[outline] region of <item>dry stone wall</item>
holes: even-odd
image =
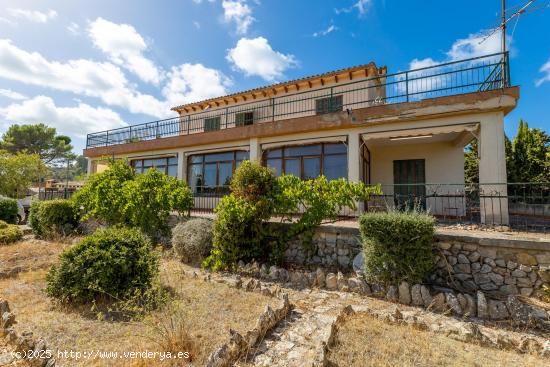
[[[437,230],[434,241],[435,268],[430,280],[432,284],[448,287],[467,293],[483,292],[496,297],[520,294],[526,296],[538,295],[544,283],[550,286],[550,242],[512,238],[503,238],[496,233],[459,235]],[[352,270],[353,258],[362,251],[360,236],[358,228],[330,226],[322,226],[317,229],[313,239],[313,253],[308,255],[299,240],[290,241],[284,258],[289,263],[314,268],[320,267],[337,271],[348,272]]]

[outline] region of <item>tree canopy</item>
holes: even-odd
[[[21,153],[13,154],[0,150],[0,194],[10,197],[24,197],[31,184],[47,173],[47,168],[38,155]]]
[[[21,125],[15,124],[10,126],[8,130],[4,134],[0,143],[0,148],[12,154],[20,153],[35,154],[39,156],[42,161],[47,165],[57,159],[64,158],[70,153],[73,148],[71,144],[71,139],[67,136],[61,135],[57,135],[56,129],[49,127],[41,123],[39,124],[27,124]]]
[[[522,120],[520,120],[516,136],[511,141],[505,136],[505,147],[507,174],[508,182],[550,182],[550,136],[544,131],[538,128],[529,128],[528,123]],[[466,147],[464,168],[465,172],[465,179],[467,183],[475,183],[479,182],[479,167],[478,144],[476,139]]]

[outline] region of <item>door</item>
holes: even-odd
[[[425,159],[414,159],[412,160],[397,160],[393,161],[394,179],[394,201],[398,210],[407,210],[418,209],[425,210],[426,206],[425,168]]]

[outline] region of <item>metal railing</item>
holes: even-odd
[[[508,225],[514,229],[546,232],[550,231],[550,183],[510,183],[506,184],[420,184],[382,185],[382,195],[371,196],[369,201],[365,202],[361,211],[354,211],[346,207],[342,212],[342,217],[355,218],[364,211],[372,212],[394,210],[409,210],[414,209],[428,212],[436,217],[438,222],[444,224],[477,224],[489,226],[495,226]],[[195,206],[192,212],[196,214],[203,213],[211,213],[220,200],[228,192],[212,190],[195,195]]]
[[[237,127],[251,124],[269,122],[324,113],[362,108],[384,104],[390,104],[415,101],[430,98],[481,91],[493,90],[510,86],[508,52],[488,55],[391,74],[387,74],[316,89],[307,90],[273,98],[261,99],[224,108],[216,108],[172,118],[100,132],[87,134],[87,149],[176,136]]]

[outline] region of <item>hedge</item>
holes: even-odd
[[[33,232],[36,236],[43,237],[66,236],[75,232],[79,222],[79,211],[73,201],[69,200],[53,200],[49,201],[44,201],[40,202],[36,201],[31,204],[29,219],[29,224]]]
[[[0,245],[4,245],[9,244],[15,242],[19,240],[23,237],[23,233],[18,226],[13,224],[9,224],[4,221],[0,220]]]
[[[359,221],[365,257],[365,275],[371,280],[386,283],[397,283],[404,280],[415,283],[422,282],[430,273],[433,267],[433,256],[432,252],[434,228],[434,218],[427,214],[416,212],[400,212],[394,211],[386,213],[366,213],[361,216]]]
[[[4,221],[10,224],[18,224],[18,207],[16,199],[0,199],[0,220]]]

